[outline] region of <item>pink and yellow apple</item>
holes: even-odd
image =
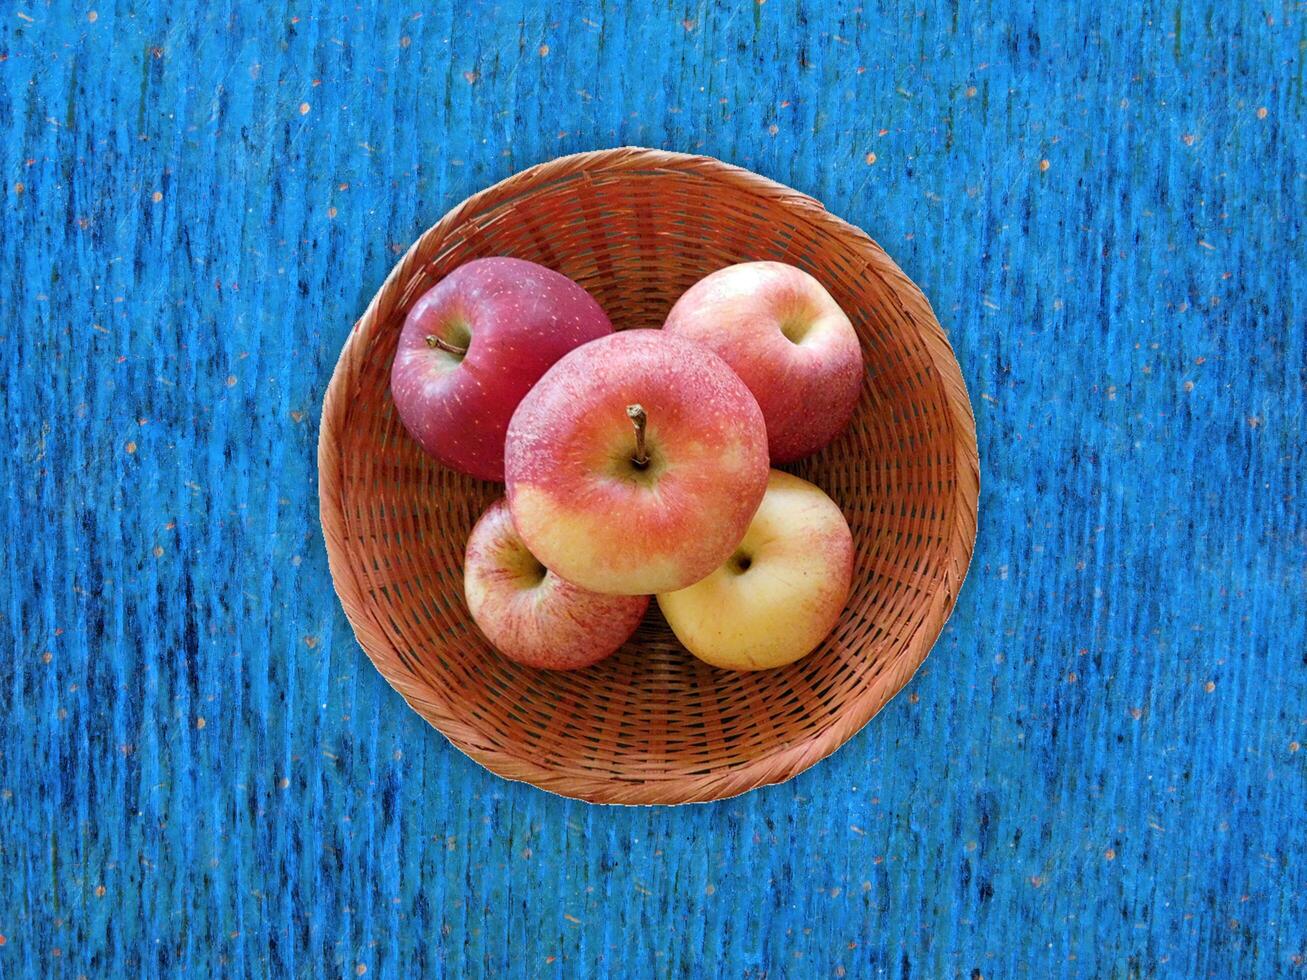
[[[639,624],[648,606],[648,597],[601,595],[579,588],[547,570],[531,553],[514,528],[506,502],[501,498],[482,515],[470,534],[465,557],[465,595],[471,615],[487,639],[507,657],[530,667],[571,670],[598,662],[619,648]]]
[[[598,304],[581,286],[561,274],[531,262],[507,257],[477,259],[458,267],[418,299],[405,320],[392,368],[391,387],[396,409],[406,429],[430,455],[456,470],[486,480],[502,481],[504,440],[510,417],[527,391],[560,357],[581,344],[612,332],[611,322]]]
[[[762,502],[739,546],[716,571],[690,587],[658,595],[658,604],[677,638],[698,658],[717,667],[738,670],[756,670],[784,666],[806,655],[830,633],[845,607],[850,591],[853,567],[852,535],[840,508],[819,488],[797,477],[773,469]]]
[[[733,552],[763,496],[768,472],[765,425],[754,397],[723,361],[699,345],[656,330],[628,330],[593,341],[563,357],[523,399],[509,426],[505,453],[507,494],[514,522],[526,544],[547,568],[581,587],[605,594],[646,594],[680,589],[706,576]]]
[[[862,349],[849,319],[826,290],[813,276],[794,266],[776,262],[749,262],[726,267],[700,280],[678,299],[664,324],[664,331],[703,344],[715,352],[740,376],[758,401],[766,422],[771,460],[778,463],[797,459],[823,448],[845,428],[855,407],[863,377]]]

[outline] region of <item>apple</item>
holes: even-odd
[[[488,640],[507,657],[530,667],[557,669],[575,669],[597,663],[620,647],[639,624],[650,602],[647,596],[605,596],[577,587],[549,571],[533,556],[514,527],[505,499],[499,499],[482,515],[471,532],[467,546],[464,570],[465,597],[472,617]]]
[[[739,546],[715,572],[688,588],[658,595],[659,606],[677,638],[698,658],[717,667],[738,670],[756,670],[784,666],[806,655],[828,635],[844,610],[850,591],[853,567],[853,547],[850,529],[838,505],[816,486],[790,474],[773,469],[762,502]]]
[[[547,568],[585,589],[612,594],[645,594],[681,589],[710,573],[733,552],[763,496],[768,472],[765,426],[755,398],[725,363],[704,347],[657,330],[637,329],[618,332],[588,343],[560,359],[522,401],[509,426],[505,452],[507,494],[513,520],[525,542]]]
[[[420,297],[409,311],[401,332],[391,374],[391,393],[402,424],[428,453],[455,470],[486,480],[503,481],[503,441],[509,420],[524,395],[557,359],[581,344],[612,332],[611,322],[599,305],[581,286],[561,274],[534,263],[509,257],[476,259],[460,266]]]
[[[835,438],[848,423],[857,401],[864,371],[860,345],[850,320],[818,280],[798,267],[769,261],[736,264],[716,271],[693,285],[674,305],[662,329],[705,345],[719,355],[744,381],[758,401],[766,422],[771,460],[776,463],[790,462],[817,451]]]

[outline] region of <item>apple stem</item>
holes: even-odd
[[[634,426],[636,446],[632,462],[638,469],[644,469],[649,464],[649,458],[646,451],[645,440],[645,433],[647,418],[644,408],[638,404],[628,405],[626,411]]]
[[[450,343],[435,335],[428,335],[424,338],[428,346],[434,349],[438,349],[443,350],[452,354],[461,356],[467,354],[467,348],[457,346]]]

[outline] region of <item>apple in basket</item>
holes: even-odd
[[[526,544],[547,568],[574,584],[596,592],[635,595],[678,590],[704,577],[724,562],[737,546],[761,500],[769,477],[765,425],[756,401],[734,371],[706,348],[659,330],[633,329],[594,340],[561,358],[523,399],[509,425],[505,451],[507,494],[513,522]]]
[[[560,357],[583,343],[611,333],[611,322],[596,301],[579,285],[563,275],[532,262],[505,257],[472,260],[453,271],[418,299],[408,314],[400,335],[391,375],[392,396],[401,421],[426,452],[452,468],[480,479],[502,481],[504,438],[511,416],[525,394]]]
[[[466,549],[464,576],[465,597],[471,614],[481,631],[502,654],[518,662],[537,668],[571,669],[588,666],[611,654],[627,640],[645,614],[649,597],[600,595],[570,584],[545,568],[530,552],[514,528],[506,503],[501,497],[482,516],[472,530]]]
[[[715,666],[739,670],[753,670],[783,666],[805,656],[830,633],[845,607],[850,591],[853,567],[853,547],[850,529],[838,505],[815,485],[778,470],[773,470],[762,502],[745,535],[726,562],[706,578],[682,590],[658,595],[659,606],[676,636],[695,656]]]
[[[736,264],[716,271],[695,284],[675,303],[663,327],[668,333],[703,344],[720,356],[743,380],[757,400],[765,418],[771,459],[777,463],[795,460],[823,448],[845,428],[855,407],[864,372],[860,344],[850,321],[824,287],[810,274],[788,264],[767,261]]]

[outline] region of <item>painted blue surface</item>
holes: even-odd
[[[0,644],[0,975],[366,975],[1085,976],[1273,976],[1307,970],[1307,539],[1304,14],[1297,4],[1248,2],[895,4],[743,3],[385,5],[12,0],[0,6],[0,403],[5,425]],[[406,710],[361,654],[331,590],[316,514],[316,414],[341,342],[398,253],[452,204],[500,177],[563,152],[629,143],[707,152],[810,192],[875,236],[926,290],[952,337],[977,410],[984,481],[976,562],[950,625],[912,685],[836,756],[786,785],[720,804],[671,810],[595,808],[494,779]]]

